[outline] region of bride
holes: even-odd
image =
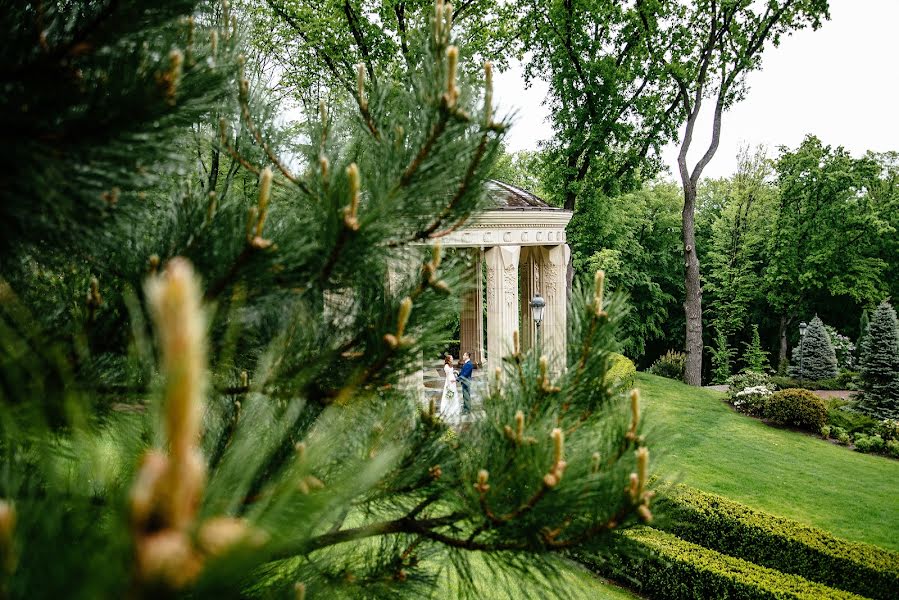
[[[452,424],[459,424],[461,416],[461,402],[457,385],[457,378],[452,366],[453,362],[453,356],[448,353],[445,357],[444,372],[446,377],[440,404],[440,413],[446,421]]]

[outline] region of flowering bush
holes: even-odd
[[[824,326],[830,336],[832,345],[835,352],[839,369],[844,370],[852,370],[855,366],[855,355],[856,347],[853,341],[847,336],[841,334],[833,327],[829,325]]]
[[[731,402],[738,411],[747,414],[760,416],[767,400],[774,392],[773,387],[769,385],[759,385],[744,389],[734,394]]]
[[[765,373],[753,371],[746,371],[729,377],[726,381],[728,388],[728,398],[733,401],[737,393],[743,390],[751,387],[764,386],[773,388],[771,377]]]

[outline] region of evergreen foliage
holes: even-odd
[[[836,377],[838,373],[836,354],[826,329],[820,318],[816,315],[808,325],[804,338],[794,349],[789,373],[793,377],[802,378],[810,380],[821,380]]]
[[[770,368],[767,357],[768,353],[762,349],[758,327],[758,325],[753,324],[752,329],[753,333],[751,341],[748,345],[744,343],[745,349],[742,359],[744,366],[742,370],[756,372],[768,372]]]
[[[594,288],[575,286],[570,309],[568,369],[554,376],[543,357],[515,352],[486,391],[484,417],[454,432],[403,383],[420,368],[420,356],[444,337],[440,325],[457,309],[466,265],[434,244],[482,205],[482,189],[506,127],[493,116],[489,65],[478,88],[456,76],[458,49],[451,43],[451,9],[439,2],[426,30],[408,40],[417,65],[403,85],[375,83],[360,66],[350,111],[322,105],[288,162],[280,159],[264,93],[252,89],[229,8],[174,0],[160,2],[75,3],[62,9],[32,4],[3,12],[3,112],[7,169],[0,184],[6,243],[0,247],[0,546],[4,595],[11,597],[348,597],[422,597],[431,593],[440,566],[456,572],[466,594],[473,595],[471,552],[479,551],[493,574],[537,582],[555,574],[549,554],[575,549],[603,550],[611,529],[649,520],[648,454],[641,431],[639,396],[607,376],[624,312],[621,297],[603,302],[602,280]],[[213,178],[210,156],[233,158],[227,177]],[[185,167],[196,158],[204,170],[198,176]]]
[[[876,309],[865,334],[860,354],[859,399],[858,408],[864,412],[879,419],[899,419],[899,327],[895,311],[888,301],[884,301]]]
[[[734,350],[730,346],[727,337],[721,329],[716,329],[715,346],[710,349],[713,370],[712,379],[713,384],[725,384],[731,375],[731,361],[734,355]]]

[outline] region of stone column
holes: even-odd
[[[487,359],[490,376],[497,368],[502,366],[502,358],[511,352],[513,333],[519,329],[518,267],[521,248],[517,246],[487,248],[485,255],[487,266],[486,290],[487,294]]]
[[[404,280],[411,276],[411,270],[419,267],[411,253],[407,252],[388,261],[386,277],[386,289],[392,295],[397,297],[400,293]],[[419,356],[419,364],[407,374],[401,377],[398,383],[400,388],[422,405],[427,405],[425,396],[423,362],[425,357]]]
[[[482,366],[485,356],[483,334],[484,325],[483,318],[483,303],[482,299],[483,287],[483,252],[478,248],[470,249],[471,257],[471,263],[470,280],[471,288],[463,295],[460,328],[460,359],[462,352],[470,352],[473,365]]]
[[[540,283],[542,294],[546,301],[543,322],[541,326],[542,344],[542,353],[548,357],[554,371],[560,372],[565,368],[566,360],[567,336],[567,269],[570,258],[570,247],[566,244],[541,248]]]
[[[520,263],[521,289],[520,310],[520,335],[522,350],[528,350],[536,345],[536,327],[532,317],[530,302],[535,294],[539,292],[539,271],[541,256],[540,247],[523,247]]]

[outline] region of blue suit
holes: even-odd
[[[462,409],[464,415],[470,412],[471,408],[470,388],[474,366],[470,359],[460,368],[459,378],[461,382],[463,395],[463,405]]]

